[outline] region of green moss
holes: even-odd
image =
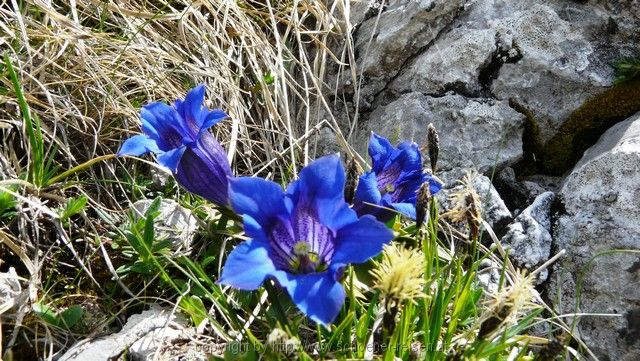
[[[560,175],[570,169],[582,156],[585,150],[595,143],[603,132],[618,122],[624,120],[640,110],[640,79],[636,79],[615,86],[590,99],[572,113],[562,125],[555,136],[548,141],[544,149],[544,158],[543,163],[544,171],[549,174]]]
[[[615,68],[616,77],[614,83],[616,84],[620,84],[634,79],[640,77],[640,57],[635,58],[626,58],[622,59],[616,63]]]

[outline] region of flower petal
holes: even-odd
[[[391,206],[397,211],[401,213],[411,219],[415,220],[416,218],[416,211],[415,204],[409,203],[392,203]]]
[[[178,99],[174,104],[177,111],[186,122],[185,123],[190,131],[196,134],[198,133],[203,121],[203,107],[205,91],[205,87],[204,84],[200,84],[189,91],[183,100]]]
[[[243,225],[244,233],[249,237],[257,241],[267,243],[269,242],[267,235],[265,231],[261,225],[253,218],[246,214],[242,216],[243,220]]]
[[[408,142],[403,142],[398,145],[398,152],[396,156],[393,160],[399,162],[402,170],[402,174],[406,175],[411,174],[415,172],[420,173],[422,172],[422,163],[421,154],[418,145],[414,142],[410,142],[406,141]]]
[[[388,159],[392,154],[395,149],[387,139],[372,132],[370,139],[368,150],[369,155],[372,159],[372,169],[376,172],[380,171],[385,165]]]
[[[237,245],[227,258],[220,278],[217,282],[221,284],[230,285],[236,288],[244,290],[254,290],[260,287],[266,277],[275,272],[275,268],[269,257],[269,246],[265,243],[253,240],[250,240]]]
[[[284,193],[281,186],[271,181],[259,178],[249,177],[240,177],[229,180],[229,198],[233,209],[237,214],[250,216],[256,223],[265,228],[269,228],[278,218],[278,216],[286,215],[288,217],[289,211],[285,204]]]
[[[357,218],[356,214],[350,210],[344,199],[344,192],[345,176],[344,169],[338,155],[330,155],[319,158],[302,169],[297,180],[290,184],[287,190],[287,194],[292,201],[295,207],[309,208],[315,210],[317,216],[321,223],[334,230],[339,229],[342,225],[354,222]]]
[[[365,215],[356,222],[346,226],[338,231],[335,243],[335,250],[332,259],[332,263],[362,263],[375,256],[381,252],[384,244],[388,243],[394,236],[392,231],[387,228],[384,224],[378,221],[372,215]]]
[[[158,153],[157,157],[158,163],[167,168],[173,173],[175,174],[176,170],[181,159],[186,150],[186,146],[180,146],[180,147],[164,152]]]
[[[138,156],[149,152],[153,152],[155,153],[160,151],[155,141],[143,134],[133,136],[125,141],[118,152],[116,156],[125,156],[123,155]]]
[[[204,132],[222,120],[228,118],[228,114],[220,109],[213,109],[206,114],[203,118],[203,122],[200,126],[200,133]]]
[[[196,143],[197,147],[202,154],[202,156],[207,158],[211,162],[216,164],[223,168],[225,173],[229,176],[233,176],[232,175],[231,167],[228,160],[226,152],[222,146],[215,138],[211,133],[207,132],[203,132]]]
[[[389,204],[402,203],[407,203],[415,205],[417,198],[417,193],[420,187],[423,183],[424,179],[421,173],[419,174],[417,173],[413,175],[406,177],[402,179],[396,190],[392,193],[388,195]]]
[[[183,144],[186,134],[183,128],[183,121],[181,117],[174,108],[160,102],[155,102],[147,105],[142,108],[140,114],[142,125],[142,129],[145,134],[156,141],[159,148],[163,151],[168,151],[172,149],[177,148]]]
[[[366,202],[374,204],[378,204],[381,199],[381,194],[378,188],[377,178],[375,172],[369,171],[360,176],[354,198],[354,203],[359,202]]]
[[[438,180],[434,177],[428,174],[423,174],[423,181],[428,181],[430,186],[429,186],[431,194],[435,194],[441,190],[443,186],[443,184]]]
[[[354,198],[353,210],[360,216],[367,214],[374,215],[378,220],[385,221],[393,217],[393,213],[376,205],[382,205],[382,196],[379,190],[376,174],[371,171],[364,174],[360,177]]]
[[[305,274],[291,274],[281,271],[273,273],[275,277],[282,287],[286,289],[292,300],[301,311],[314,321],[325,326],[333,322],[339,313],[345,300],[346,294],[342,285],[336,281],[333,272],[327,271],[328,272]]]

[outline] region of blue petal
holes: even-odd
[[[372,169],[377,172],[380,171],[394,151],[395,149],[387,139],[372,132],[369,144],[368,151],[369,154],[372,159]]]
[[[415,204],[409,203],[392,203],[391,206],[397,211],[401,213],[411,219],[415,220],[416,218],[416,211]]]
[[[387,210],[382,209],[376,206],[382,204],[382,196],[378,188],[377,178],[375,172],[371,171],[360,176],[357,188],[355,193],[353,209],[356,211],[358,216],[361,216],[366,214],[370,214],[383,221],[392,218],[393,214]]]
[[[188,136],[183,127],[183,121],[181,117],[175,109],[163,103],[155,102],[144,106],[141,110],[140,115],[142,122],[142,129],[145,134],[156,141],[161,151],[168,151],[184,144],[184,139]]]
[[[244,290],[254,290],[260,287],[266,277],[275,272],[275,268],[269,257],[269,253],[268,244],[254,240],[250,240],[237,245],[229,255],[226,261],[220,278],[217,282],[221,284],[230,285],[236,288]]]
[[[442,189],[443,185],[443,184],[434,177],[428,174],[424,174],[423,177],[424,181],[428,181],[430,185],[430,191],[432,195],[436,194],[438,192]]]
[[[344,199],[344,190],[345,178],[344,169],[338,155],[330,155],[319,158],[302,169],[297,180],[290,184],[287,190],[287,193],[295,206],[309,207],[315,211],[321,223],[330,228],[336,230],[345,224],[353,222],[357,219],[355,212],[350,211]]]
[[[414,142],[402,142],[398,147],[398,153],[397,157],[393,161],[401,162],[401,168],[404,175],[408,174],[417,173],[422,173],[422,163],[421,154],[418,145]]]
[[[358,216],[355,210],[353,210],[342,198],[341,205],[336,207],[329,212],[328,207],[323,217],[320,218],[324,225],[328,228],[333,230],[337,230],[348,224],[355,222],[357,220]],[[321,203],[320,207],[324,206]]]
[[[375,204],[379,204],[381,199],[381,194],[378,188],[377,178],[375,172],[369,171],[360,176],[356,191],[354,197],[354,202],[365,202]]]
[[[384,244],[388,243],[393,237],[393,232],[387,228],[384,224],[378,221],[372,215],[365,215],[356,222],[346,226],[338,231],[335,243],[335,250],[332,259],[332,263],[362,263],[375,256],[381,252]]]
[[[158,154],[157,159],[159,164],[167,168],[172,172],[175,173],[179,163],[186,149],[186,146],[181,146],[181,147],[164,152]]]
[[[190,129],[197,132],[199,131],[204,120],[203,111],[203,107],[205,91],[205,87],[204,84],[200,84],[189,91],[186,95],[183,101],[179,100],[175,101],[175,107],[177,111],[185,120]]]
[[[312,320],[325,326],[333,322],[339,313],[346,296],[343,286],[335,280],[333,273],[329,271],[320,273],[302,274],[295,275],[280,271],[273,274],[281,286],[285,288],[296,306]]]
[[[345,176],[343,167],[337,155],[330,155],[319,158],[312,162],[302,169],[297,180],[292,183],[287,190],[288,194],[292,195],[292,199],[304,195],[306,200],[325,199],[333,199],[340,198],[343,194],[344,190]]]
[[[219,109],[214,109],[208,112],[204,118],[203,122],[200,126],[200,133],[205,131],[222,120],[229,117],[225,112]]]
[[[237,214],[242,215],[247,215],[253,219],[256,223],[265,228],[269,228],[278,217],[282,215],[288,215],[289,211],[285,204],[283,189],[278,184],[264,179],[251,177],[241,177],[229,180],[229,197],[232,207]]]
[[[227,153],[219,142],[215,138],[211,133],[207,132],[203,132],[196,143],[195,146],[202,155],[202,156],[207,158],[211,162],[216,164],[221,167],[226,174],[230,177],[232,174],[231,168],[227,157]]]
[[[228,178],[231,174],[229,166],[226,157],[222,157],[222,161],[219,162],[207,151],[211,149],[204,149],[199,146],[194,147],[189,147],[184,153],[181,160],[178,164],[175,174],[177,182],[191,192],[219,205],[228,205]]]
[[[408,203],[415,204],[417,197],[417,192],[424,181],[422,174],[415,174],[411,176],[406,177],[397,185],[397,189],[390,196],[390,203]]]
[[[243,225],[244,233],[249,237],[257,241],[265,243],[269,242],[266,234],[262,226],[252,217],[246,214],[242,215],[243,221]]]
[[[155,141],[151,139],[146,135],[140,134],[142,135],[136,135],[126,140],[122,145],[120,149],[117,154],[117,156],[122,156],[126,155],[137,156],[150,152],[156,153],[160,151]]]

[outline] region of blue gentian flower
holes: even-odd
[[[179,99],[171,106],[158,101],[143,107],[140,114],[143,134],[133,136],[125,141],[118,153],[119,156],[126,155],[138,156],[150,152],[155,153],[160,164],[170,170],[176,178],[177,182],[189,191],[220,205],[226,205],[228,201],[228,178],[232,175],[225,151],[209,131],[210,127],[229,116],[220,109],[210,110],[203,106],[205,89],[204,85],[199,85],[189,91],[183,100]]]
[[[372,161],[372,169],[360,176],[354,197],[354,208],[359,215],[372,214],[379,220],[385,222],[391,219],[396,211],[412,219],[416,219],[416,207],[417,191],[424,182],[429,182],[431,194],[435,194],[442,188],[442,184],[434,177],[427,173],[423,172],[421,155],[418,144],[406,141],[399,144],[397,148],[393,147],[387,139],[372,132],[370,140],[368,151]]]
[[[373,217],[368,215],[359,218],[345,201],[343,195],[345,179],[344,169],[337,155],[321,157],[302,169],[298,179],[290,184],[285,192],[278,184],[264,179],[243,177],[230,180],[230,201],[235,212],[243,217],[244,231],[251,239],[237,246],[228,256],[219,283],[245,290],[255,290],[268,278],[273,279],[286,290],[297,307],[314,321],[325,325],[331,323],[337,316],[344,302],[345,292],[340,282],[346,265],[353,263],[362,263],[381,252],[383,245],[392,239],[393,233]]]

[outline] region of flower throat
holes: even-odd
[[[321,261],[319,255],[315,252],[311,252],[309,243],[304,240],[300,240],[292,247],[293,260],[291,260],[289,265],[292,272],[305,274],[324,271],[328,268],[326,262]]]

